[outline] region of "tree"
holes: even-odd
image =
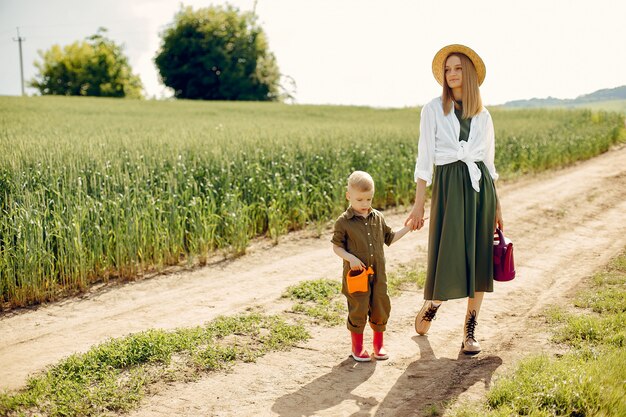
[[[256,17],[251,13],[241,12],[230,5],[225,8],[218,6],[212,6],[195,11],[190,7],[184,7],[175,15],[173,23],[162,33],[162,45],[155,62],[164,84],[174,90],[175,97],[179,98],[213,100],[253,100],[266,101],[279,99],[278,87],[280,76],[275,57],[269,50],[264,31],[256,24]]]
[[[46,52],[38,51],[43,62],[34,62],[40,73],[29,84],[39,90],[42,95],[67,95],[142,98],[142,85],[138,76],[133,74],[127,58],[123,53],[123,48],[104,36],[106,29],[100,28],[96,34],[81,42],[75,42],[62,48],[58,45],[54,45]]]

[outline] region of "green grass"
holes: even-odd
[[[283,296],[296,301],[292,308],[293,312],[303,314],[313,319],[316,323],[328,326],[334,326],[345,322],[347,310],[341,291],[341,284],[339,281],[326,279],[304,281],[296,285],[288,287]]]
[[[545,356],[533,357],[523,361],[511,377],[499,381],[489,393],[487,401],[489,408],[497,410],[493,415],[573,416],[593,416],[600,415],[621,416],[626,415],[626,399],[624,399],[623,382],[626,375],[626,351],[614,349],[603,352],[602,357],[587,358],[573,354],[558,359]]]
[[[426,276],[426,271],[423,269],[419,269],[415,266],[409,265],[403,265],[387,275],[388,291],[390,296],[396,296],[400,294],[403,289],[410,288],[416,289],[423,288]]]
[[[345,180],[353,169],[369,170],[376,182],[375,208],[411,204],[414,197],[413,171],[419,126],[419,108],[375,110],[362,107],[294,106],[276,103],[249,103],[170,101],[165,102],[63,97],[0,98],[0,304],[3,309],[39,303],[84,291],[93,283],[111,279],[132,280],[145,271],[182,263],[201,264],[218,249],[241,255],[252,237],[264,235],[274,239],[289,231],[328,222],[345,209]],[[492,111],[497,137],[496,165],[503,179],[559,167],[597,155],[619,140],[624,120],[620,114],[582,110],[541,110]]]
[[[623,276],[626,269],[626,256],[620,256],[613,260],[606,271],[597,274],[593,277],[591,288],[580,293],[574,303],[578,307],[591,309],[597,313],[603,313],[607,312],[614,313],[626,313],[626,283]]]
[[[617,347],[624,347],[626,344],[626,313],[621,312],[616,314],[611,314],[603,316],[583,315],[567,315],[564,320],[565,326],[560,327],[556,332],[553,338],[555,342],[567,344],[578,348],[586,346],[603,345],[611,345]]]
[[[40,374],[29,379],[26,389],[16,393],[0,393],[0,415],[37,415],[41,413],[51,416],[93,416],[127,411],[136,407],[145,393],[153,388],[156,382],[185,378],[195,378],[203,372],[226,368],[236,361],[252,361],[268,352],[285,349],[309,338],[309,333],[300,325],[291,325],[278,316],[265,316],[258,314],[247,314],[230,317],[220,317],[201,327],[183,328],[173,331],[151,330],[108,341],[92,348],[86,353],[72,355]]]
[[[310,280],[304,281],[296,285],[288,287],[284,295],[286,297],[297,300],[319,302],[328,301],[339,295],[341,291],[341,284],[339,281],[326,279],[320,279],[318,280]]]
[[[454,415],[458,417],[537,416],[545,417],[552,416],[626,416],[626,397],[625,393],[626,373],[626,301],[624,294],[626,287],[626,251],[624,251],[602,272],[589,279],[589,288],[581,291],[576,300],[581,312],[572,313],[560,308],[552,309],[547,312],[547,324],[556,327],[552,341],[568,346],[570,351],[558,357],[546,355],[531,356],[521,361],[515,370],[498,379],[487,395],[486,403],[470,405],[456,410]]]
[[[299,302],[293,305],[293,312],[300,313],[315,319],[316,323],[328,326],[333,326],[341,324],[345,322],[347,314],[347,308],[344,300],[335,300],[331,301],[324,301],[312,305],[308,303]]]

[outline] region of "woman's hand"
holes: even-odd
[[[496,208],[494,231],[494,234],[496,229],[496,228],[500,228],[500,230],[504,231],[504,223],[502,214],[502,210],[499,201],[497,201]]]
[[[409,226],[411,229],[411,231],[420,230],[424,225],[425,217],[424,219],[424,214],[426,187],[426,182],[424,179],[418,178],[416,184],[416,193],[414,205],[412,209],[404,223],[405,226]]]
[[[409,226],[413,232],[415,230],[420,230],[424,225],[424,205],[416,203],[404,223],[405,226]]]

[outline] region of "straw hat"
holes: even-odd
[[[443,71],[445,61],[450,54],[455,53],[461,53],[467,56],[472,62],[477,72],[479,86],[483,83],[486,73],[486,68],[484,63],[478,54],[469,47],[459,44],[451,44],[440,49],[436,54],[432,62],[432,71],[435,78],[440,85],[443,85],[444,77]]]

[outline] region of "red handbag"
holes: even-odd
[[[494,237],[493,257],[494,267],[494,280],[499,281],[512,281],[515,277],[515,269],[513,253],[513,243],[507,238],[503,234],[501,230],[497,227]]]

